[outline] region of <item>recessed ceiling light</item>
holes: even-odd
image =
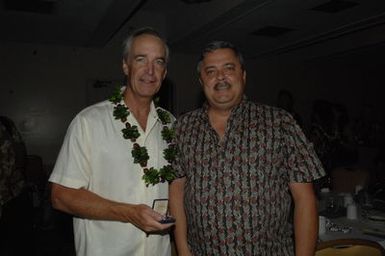
[[[273,37],[277,37],[289,32],[293,30],[293,29],[285,27],[273,26],[268,26],[261,28],[252,32],[251,34],[257,36]]]
[[[56,6],[56,2],[52,1],[34,0],[4,0],[4,6],[5,10],[10,11],[17,11],[34,13],[45,14],[52,14]]]
[[[342,0],[332,0],[330,1],[315,7],[310,10],[313,10],[328,13],[337,13],[353,7],[359,4],[357,3],[352,1]]]
[[[181,1],[186,3],[189,4],[196,4],[205,2],[209,2],[212,0],[181,0]]]

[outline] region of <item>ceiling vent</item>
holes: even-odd
[[[272,26],[268,26],[261,28],[252,32],[251,34],[257,36],[274,37],[278,37],[289,32],[293,30],[294,29],[284,27]]]
[[[357,3],[352,1],[338,0],[332,0],[330,1],[315,7],[311,9],[316,11],[328,13],[337,13],[343,11],[347,9],[353,8],[355,6],[359,4]]]
[[[183,2],[189,4],[197,4],[207,2],[213,1],[211,0],[180,0]]]
[[[51,0],[4,0],[4,8],[9,11],[17,11],[33,13],[44,14],[50,14],[54,11],[56,4],[56,2]]]

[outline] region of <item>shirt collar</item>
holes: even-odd
[[[245,95],[243,95],[240,103],[235,106],[231,111],[230,119],[232,119],[238,116],[242,113],[247,101],[248,101],[247,96]],[[208,119],[208,113],[209,105],[207,101],[207,100],[203,103],[202,110],[202,116],[204,119]]]
[[[150,117],[157,120],[157,121],[161,123],[161,121],[156,110],[158,108],[156,108],[153,100],[152,99],[150,106],[150,111],[148,117],[148,118]],[[123,97],[120,103],[124,105],[128,108],[129,107],[125,104],[124,97]],[[123,93],[126,88],[126,86],[123,86],[121,89],[121,93]],[[130,109],[127,110],[131,113]]]
[[[150,116],[154,119],[157,119],[158,122],[162,122],[161,121],[156,110],[158,108],[156,108],[154,103],[152,100],[150,107],[149,118]]]

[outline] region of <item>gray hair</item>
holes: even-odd
[[[165,60],[167,64],[169,57],[169,48],[164,37],[157,31],[154,29],[150,27],[144,27],[133,31],[126,39],[123,44],[123,59],[126,59],[130,53],[131,48],[133,43],[133,40],[137,37],[141,35],[151,35],[156,37],[160,39],[164,44],[166,52]]]
[[[236,46],[229,42],[225,41],[214,41],[207,44],[202,51],[197,64],[197,69],[198,75],[200,74],[202,62],[206,54],[214,51],[220,49],[229,49],[233,50],[241,65],[242,70],[246,69],[245,68],[244,59],[241,52],[239,50]]]

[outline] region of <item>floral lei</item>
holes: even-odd
[[[146,146],[141,147],[136,141],[136,140],[140,135],[138,131],[138,127],[136,125],[132,125],[127,121],[127,117],[130,113],[125,105],[121,103],[123,96],[119,87],[109,99],[114,105],[113,115],[115,119],[119,119],[125,124],[125,128],[121,130],[124,139],[130,139],[133,143],[133,147],[131,152],[135,163],[139,164],[143,169],[144,173],[142,177],[146,186],[154,185],[160,182],[170,182],[175,179],[175,172],[170,163],[175,160],[177,153],[176,145],[171,142],[175,135],[175,132],[173,128],[166,126],[172,122],[169,113],[157,107],[156,110],[159,118],[163,126],[161,133],[163,140],[166,141],[168,146],[163,151],[164,158],[169,163],[160,168],[159,170],[153,167],[147,168],[147,162],[149,158]]]

